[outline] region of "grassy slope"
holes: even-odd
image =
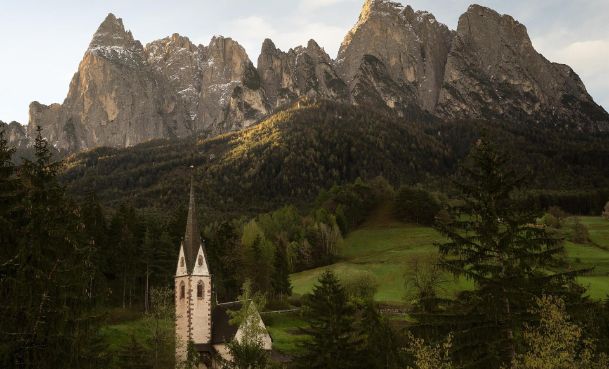
[[[400,223],[393,220],[388,216],[388,208],[377,211],[366,224],[346,238],[341,254],[342,260],[329,267],[342,277],[362,271],[372,272],[377,278],[380,286],[375,297],[377,301],[389,304],[403,304],[405,293],[403,276],[410,266],[410,261],[417,256],[433,254],[437,252],[433,242],[441,240],[441,236],[431,228]],[[580,278],[580,282],[589,289],[590,296],[594,298],[605,298],[609,293],[609,222],[598,217],[581,217],[582,222],[589,228],[591,244],[583,245],[566,242],[566,250],[573,267],[578,268],[596,268],[588,275]],[[306,324],[296,311],[295,313],[263,314],[263,318],[273,338],[274,348],[286,354],[297,354],[298,344],[304,337],[297,330]],[[131,335],[135,335],[139,342],[146,344],[151,330],[144,320],[140,319],[126,319],[104,327],[103,332],[112,351],[116,352],[119,347],[127,343]],[[291,275],[293,287],[296,294],[302,294],[310,292],[318,277],[327,268],[319,268]],[[443,294],[450,296],[461,289],[473,287],[468,281],[455,280],[447,276]]]
[[[327,269],[335,271],[341,278],[363,271],[371,272],[378,278],[379,286],[375,299],[380,302],[394,304],[403,302],[406,292],[404,286],[404,273],[408,271],[413,259],[422,255],[437,254],[434,242],[441,241],[441,236],[431,228],[399,223],[386,216],[386,209],[382,209],[357,231],[350,233],[344,242],[340,261],[328,267],[314,269],[291,275],[294,293],[301,294],[309,292],[322,272]],[[588,288],[590,296],[594,298],[605,298],[609,293],[609,222],[597,217],[582,217],[582,221],[590,230],[591,244],[583,245],[566,242],[567,254],[574,268],[595,268],[592,272],[580,278],[580,283]],[[472,287],[471,282],[464,280],[455,280],[446,275],[444,287],[444,295],[449,297],[459,290]]]
[[[590,238],[590,244],[582,245],[570,242],[566,242],[566,247],[567,253],[575,268],[595,268],[587,275],[579,278],[579,282],[587,288],[591,297],[599,299],[605,299],[609,294],[609,221],[603,219],[599,217],[582,217],[580,221],[588,227]]]

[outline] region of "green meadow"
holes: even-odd
[[[437,248],[433,243],[442,241],[442,237],[432,228],[400,223],[381,216],[377,216],[357,230],[351,233],[345,238],[338,263],[328,266],[293,274],[291,278],[294,294],[304,294],[310,292],[320,274],[327,269],[334,271],[340,278],[347,279],[351,276],[364,272],[372,273],[376,278],[379,286],[375,297],[376,301],[389,304],[405,304],[408,292],[405,286],[405,276],[417,258],[437,255]],[[590,242],[586,244],[578,244],[566,241],[565,246],[570,267],[578,269],[591,269],[593,270],[577,280],[587,288],[589,296],[596,299],[605,299],[609,293],[609,222],[599,217],[580,217],[581,222],[589,229]],[[449,275],[445,275],[441,293],[448,298],[462,290],[473,287],[472,282],[462,279],[455,279]]]
[[[372,216],[370,220],[346,237],[342,246],[339,261],[330,266],[309,270],[291,275],[294,295],[302,295],[311,291],[321,273],[327,269],[334,271],[340,278],[345,279],[358,274],[367,273],[374,275],[379,286],[374,300],[385,305],[405,305],[408,301],[408,292],[405,286],[405,275],[412,268],[413,262],[419,259],[437,255],[437,248],[433,243],[442,241],[442,237],[432,228],[397,222],[389,218],[385,209]],[[590,298],[603,299],[609,295],[609,222],[599,217],[580,217],[581,222],[588,228],[590,241],[585,244],[578,244],[565,240],[566,255],[569,268],[592,270],[577,280],[587,288]],[[287,313],[262,313],[263,318],[273,339],[274,348],[285,354],[294,355],[298,353],[300,343],[305,338],[299,330],[306,324],[298,311]],[[114,322],[104,327],[102,333],[111,352],[116,352],[129,341],[132,334],[147,347],[152,325],[145,319],[119,316]],[[445,275],[440,293],[450,298],[460,291],[473,287],[472,283],[463,279],[455,279],[449,275]]]

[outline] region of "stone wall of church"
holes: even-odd
[[[191,279],[191,294],[193,297],[191,302],[192,320],[192,338],[195,343],[211,343],[211,305],[212,291],[211,278],[208,276],[193,276]],[[202,291],[203,295],[199,297],[199,283],[202,283]]]
[[[189,276],[175,277],[175,292],[176,322],[176,363],[185,362],[187,355],[187,346],[189,339],[189,312],[191,284]]]

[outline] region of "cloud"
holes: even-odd
[[[557,60],[563,61],[567,64],[582,71],[587,74],[595,74],[601,72],[609,72],[609,65],[606,60],[609,60],[609,40],[599,40],[592,40],[572,42],[565,47],[556,51],[555,54]]]
[[[335,57],[339,47],[346,32],[344,28],[323,23],[309,21],[308,18],[296,17],[290,18],[288,21],[291,26],[288,31],[284,27],[276,26],[264,17],[256,15],[240,18],[233,20],[222,35],[231,37],[241,44],[246,50],[250,58],[255,64],[261,48],[262,43],[265,38],[271,38],[277,47],[285,51],[301,45],[306,45],[310,39],[315,39],[320,46],[324,47],[331,57]]]
[[[601,39],[597,40],[576,41],[558,49],[553,53],[555,60],[569,65],[580,75],[591,95],[595,97],[596,102],[604,106],[606,110],[609,106],[609,86],[607,83],[609,80],[609,64],[605,61],[609,60],[609,39]]]
[[[304,11],[308,12],[327,7],[337,4],[341,2],[348,1],[346,0],[301,0],[298,7],[300,11]]]

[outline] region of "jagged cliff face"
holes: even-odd
[[[0,132],[4,132],[4,139],[6,139],[8,143],[9,147],[17,148],[17,149],[26,147],[28,143],[25,127],[15,121],[8,123],[0,121]]]
[[[47,106],[34,101],[30,106],[30,134],[40,125],[44,130],[44,136],[58,149],[76,151],[101,146],[125,147],[157,138],[186,137],[198,131],[223,132],[248,126],[269,113],[264,93],[260,86],[257,73],[242,47],[230,39],[215,37],[208,46],[195,46],[185,37],[177,35],[153,42],[144,48],[124,27],[121,20],[110,14],[96,32],[71,82],[68,95],[63,103]]]
[[[305,96],[309,98],[323,98],[341,101],[349,101],[349,91],[347,86],[337,74],[333,66],[333,61],[328,55],[314,40],[310,40],[306,47],[299,46],[286,52],[279,50],[270,39],[266,39],[263,44],[261,53],[258,59],[258,71],[270,105],[275,108],[288,104],[301,97]]]
[[[533,48],[525,27],[512,18],[480,6],[472,6],[461,17],[456,31],[451,31],[430,14],[386,0],[366,0],[357,23],[344,39],[335,61],[315,41],[283,52],[270,40],[265,40],[255,68],[242,46],[230,38],[214,37],[207,46],[193,44],[188,38],[176,34],[150,43],[144,47],[124,27],[121,20],[110,14],[97,30],[71,83],[69,92],[63,104],[43,105],[34,101],[30,107],[30,137],[38,124],[44,128],[44,134],[56,148],[74,151],[100,146],[125,147],[156,138],[182,137],[201,132],[215,134],[244,128],[257,122],[279,108],[300,99],[328,99],[390,110],[409,120],[424,115],[446,120],[473,119],[520,121],[586,130],[609,130],[609,114],[592,100],[578,76],[567,66],[549,62]]]
[[[121,20],[109,15],[96,32],[71,82],[68,95],[62,104],[47,106],[35,102],[30,105],[30,124],[28,128],[31,136],[37,125],[44,129],[44,134],[56,148],[72,151],[101,146],[125,147],[156,138],[182,136],[189,132],[184,124],[184,110],[181,103],[174,94],[169,93],[166,82],[155,78],[152,69],[147,65],[144,49],[140,43],[134,40],[130,32],[125,31]]]
[[[393,82],[403,86],[403,89],[414,92],[412,98],[416,104],[426,110],[433,111],[438,99],[444,76],[444,70],[452,39],[452,32],[444,25],[437,22],[433,15],[420,11],[416,12],[410,7],[404,7],[397,3],[380,0],[367,0],[357,23],[345,38],[338,53],[337,66],[339,73],[352,87],[357,86],[359,82],[357,77],[361,77],[361,65],[365,55],[372,55],[384,64],[388,75]],[[402,99],[406,96],[395,96],[394,100]]]
[[[202,128],[211,130],[214,134],[247,127],[268,114],[269,110],[258,74],[242,46],[230,38],[214,37],[208,46],[203,49],[202,83],[204,87],[201,93],[199,101],[199,114]]]
[[[538,122],[552,122],[556,124],[569,124],[574,127],[588,129],[607,129],[609,115],[592,100],[578,76],[567,66],[550,62],[535,50],[528,35],[526,28],[511,17],[474,4],[460,18],[458,27],[446,65],[444,82],[436,112],[439,116],[450,119],[464,119],[468,118],[514,120]]]

